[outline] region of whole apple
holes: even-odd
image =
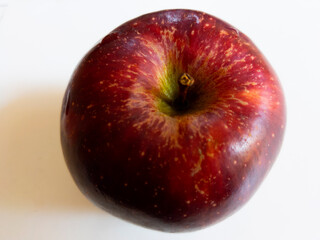
[[[169,232],[190,231],[200,229],[224,219],[248,201],[270,169],[281,147],[285,125],[285,104],[281,87],[273,70],[256,46],[243,34],[228,24],[208,14],[190,10],[167,10],[144,15],[125,23],[106,36],[83,58],[73,74],[64,97],[61,116],[61,141],[66,163],[81,192],[97,205],[115,216],[146,227]]]

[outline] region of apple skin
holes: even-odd
[[[66,162],[72,176],[82,193],[98,206],[116,216],[145,227],[168,232],[192,231],[206,227],[227,217],[249,200],[270,169],[281,147],[286,120],[284,96],[277,77],[268,62],[254,44],[243,34],[228,24],[208,14],[190,10],[166,10],[141,16],[125,23],[113,31],[87,53],[75,70],[64,96],[61,117],[61,143]],[[180,109],[173,104],[179,93],[178,79],[184,73],[191,75],[195,81],[188,91],[186,108]]]

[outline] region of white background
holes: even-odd
[[[32,240],[81,239],[142,239],[247,239],[320,239],[320,78],[320,1],[254,1],[188,0],[176,1],[171,0],[151,1],[75,1],[45,1],[8,1],[0,0],[0,239],[8,240],[15,239]],[[278,74],[285,92],[288,118],[285,139],[281,152],[272,170],[253,198],[238,212],[221,223],[197,232],[180,234],[170,234],[150,230],[124,222],[95,207],[79,191],[73,182],[65,165],[59,143],[59,115],[63,92],[76,65],[81,58],[97,41],[123,22],[145,13],[169,8],[187,8],[205,11],[230,23],[250,37],[267,57]]]

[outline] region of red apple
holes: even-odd
[[[125,23],[110,33],[84,57],[74,72],[64,98],[61,117],[61,138],[63,151],[67,165],[78,187],[91,201],[115,216],[146,227],[168,232],[190,231],[202,228],[222,220],[247,202],[268,172],[278,153],[282,142],[285,122],[285,105],[281,87],[273,70],[257,47],[243,34],[228,24],[206,13],[188,10],[169,10],[147,14]]]

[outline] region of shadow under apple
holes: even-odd
[[[16,99],[4,107],[0,109],[0,208],[11,209],[16,209],[21,208],[31,210],[42,208],[50,210],[67,210],[76,211],[80,210],[91,211],[97,211],[97,208],[92,205],[80,192],[77,188],[72,179],[65,164],[60,144],[60,132],[59,125],[61,104],[64,91],[62,90],[42,91],[29,93]]]

